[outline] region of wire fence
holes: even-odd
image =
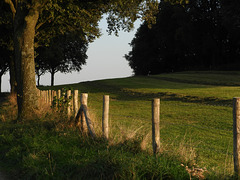
[[[90,132],[93,138],[96,136],[91,120],[89,117],[89,113],[87,105],[87,99],[88,95],[86,93],[82,93],[79,100],[79,94],[78,90],[62,92],[60,90],[56,91],[46,90],[48,91],[39,91],[39,95],[41,99],[53,107],[55,106],[58,107],[62,106],[63,103],[67,104],[67,111],[68,117],[73,115],[76,120],[76,124],[81,127],[82,132]],[[234,164],[234,171],[236,176],[240,177],[240,98],[234,98],[233,101],[233,149],[233,153],[228,151],[226,154],[231,156],[233,154]],[[102,134],[105,139],[109,139],[109,126],[109,122],[110,124],[109,118],[115,119],[119,118],[120,119],[132,120],[135,119],[142,122],[142,126],[149,125],[149,120],[140,116],[136,118],[134,115],[127,115],[121,114],[119,115],[116,113],[109,115],[109,96],[104,94],[103,98],[102,121]],[[154,154],[158,154],[160,151],[160,99],[156,98],[152,100],[152,148]],[[183,123],[177,122],[171,122],[161,121],[161,126],[173,126],[177,124],[179,129],[182,127],[186,127],[197,128],[198,130],[207,131],[212,130],[217,131],[222,129],[214,127]],[[213,149],[208,149],[217,153],[222,153],[221,150]],[[224,104],[229,107],[229,104]]]

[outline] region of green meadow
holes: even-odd
[[[218,72],[186,72],[146,76],[137,76],[125,78],[103,80],[51,87],[40,87],[40,89],[78,89],[80,93],[88,93],[88,107],[98,138],[94,140],[89,137],[81,135],[77,128],[70,126],[70,122],[63,114],[52,112],[48,109],[37,118],[30,122],[17,123],[13,120],[16,116],[16,106],[13,99],[8,97],[6,101],[1,103],[0,118],[0,168],[14,177],[20,177],[24,179],[188,179],[192,178],[199,179],[203,178],[212,179],[233,179],[233,171],[232,98],[240,96],[240,72]],[[160,98],[160,120],[161,154],[155,157],[152,153],[151,136],[151,102],[153,98]],[[110,128],[109,141],[105,141],[101,136],[102,100],[104,95],[110,95],[110,115],[109,124]]]

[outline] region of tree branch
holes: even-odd
[[[5,3],[9,4],[11,10],[13,15],[13,20],[15,18],[16,10],[16,9],[13,2],[11,1],[13,0],[5,0]]]
[[[48,21],[52,19],[52,17],[50,15],[47,19],[46,17],[46,20],[43,22],[38,23],[36,27],[36,31],[37,30]]]

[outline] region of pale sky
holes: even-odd
[[[132,70],[129,66],[128,63],[123,56],[128,53],[132,49],[129,45],[135,34],[136,30],[140,26],[140,21],[135,23],[135,29],[130,32],[120,32],[118,38],[114,35],[109,36],[106,31],[107,25],[105,18],[100,23],[100,27],[102,30],[102,36],[89,45],[88,52],[87,50],[88,59],[86,60],[87,64],[83,66],[81,72],[74,72],[66,74],[58,73],[55,74],[55,85],[76,83],[86,81],[114,78],[127,77],[133,75]],[[9,92],[10,91],[9,80],[9,75],[7,72],[2,78],[2,91]],[[41,77],[40,84],[43,85],[50,85],[51,80],[50,77],[50,73],[48,73]]]

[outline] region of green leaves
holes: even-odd
[[[109,8],[107,20],[108,24],[108,33],[110,34],[114,33],[117,35],[119,30],[130,31],[133,27],[133,23],[134,23],[136,19],[140,18],[143,20],[147,21],[150,26],[151,23],[155,23],[155,16],[154,16],[158,11],[158,1],[150,0],[145,1],[139,0],[135,1],[129,0],[125,1],[115,1],[115,3],[110,4],[108,8]]]

